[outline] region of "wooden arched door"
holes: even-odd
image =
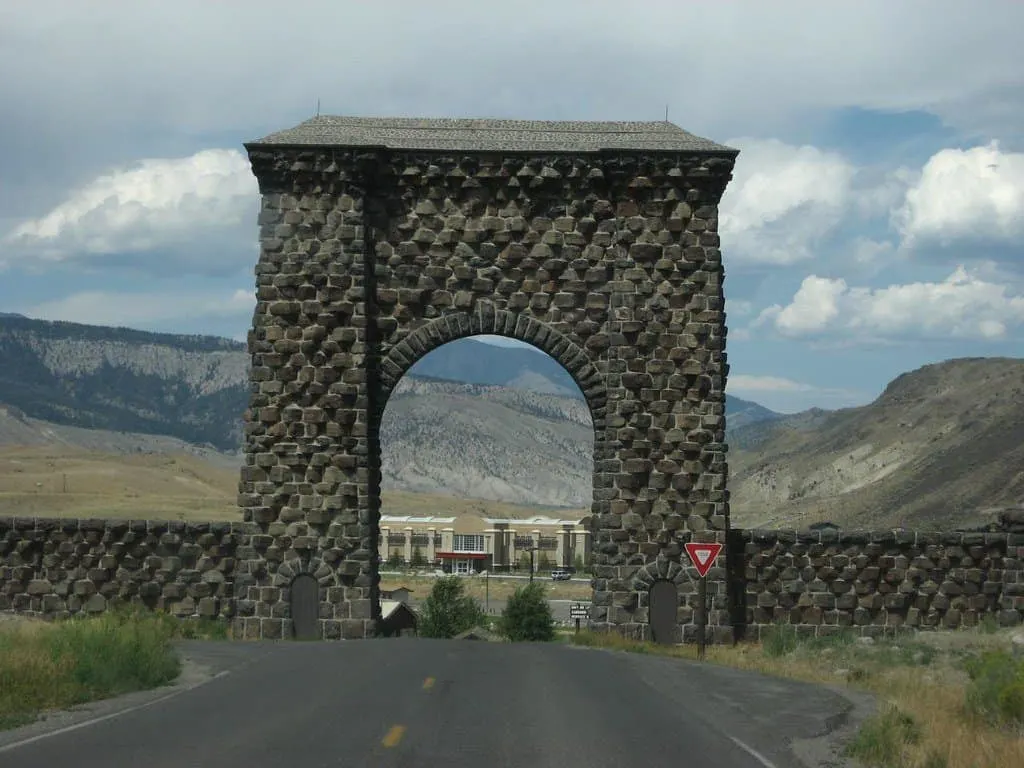
[[[673,644],[675,641],[679,599],[677,585],[673,582],[665,579],[656,581],[651,587],[649,594],[649,621],[652,640],[659,644]]]
[[[303,573],[295,577],[290,587],[290,606],[293,625],[293,635],[296,640],[313,640],[320,639],[319,614],[319,584],[315,577],[309,574]]]

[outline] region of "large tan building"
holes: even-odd
[[[589,563],[591,548],[590,533],[579,519],[560,519],[542,516],[519,519],[511,519],[399,516],[381,515],[379,553],[384,560],[397,560],[405,564],[419,563],[439,568],[452,573],[467,573],[485,570],[506,570],[518,568],[528,560],[532,550],[534,570],[539,570],[546,564],[553,568],[578,567]]]

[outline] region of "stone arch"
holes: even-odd
[[[590,520],[593,590],[590,626],[633,634],[647,630],[644,598],[662,568],[681,581],[679,543],[696,532],[727,532],[729,509],[725,436],[726,336],[718,208],[738,152],[664,123],[372,120],[322,116],[246,145],[261,195],[257,304],[249,337],[251,393],[245,416],[245,455],[238,496],[247,527],[235,585],[239,621],[245,637],[277,638],[289,623],[285,595],[297,568],[309,568],[328,599],[319,605],[324,638],[373,636],[379,615],[377,550],[380,504],[380,418],[397,381],[421,356],[448,341],[479,334],[495,334],[527,342],[560,362],[583,392],[594,427],[594,478]]]
[[[636,571],[630,583],[631,589],[641,596],[640,603],[647,611],[649,638],[658,644],[674,644],[682,642],[682,628],[678,618],[679,610],[685,603],[687,592],[692,591],[693,579],[688,570],[679,563],[664,556],[660,556]],[[657,604],[666,598],[674,603],[671,607],[671,622],[666,617],[666,606]],[[669,590],[658,585],[670,585],[675,589]],[[687,584],[686,590],[680,588]]]
[[[341,603],[345,595],[345,588],[352,585],[354,579],[345,575],[339,568],[333,567],[318,555],[308,553],[301,553],[278,564],[271,574],[270,585],[280,590],[280,601],[284,624],[281,629],[283,636],[298,639],[320,639],[336,633],[332,629],[328,629],[327,624],[336,624],[335,618],[336,612],[332,610],[325,610],[324,605]],[[296,616],[293,589],[300,578],[313,581],[317,587],[313,635],[312,637],[307,626],[298,626],[303,621],[304,615]],[[371,612],[373,607],[368,600],[362,611]]]
[[[420,325],[390,349],[381,362],[380,375],[381,396],[378,405],[378,424],[388,398],[404,374],[418,361],[430,352],[451,341],[478,335],[498,335],[528,343],[549,355],[563,366],[582,392],[589,409],[596,437],[602,435],[605,428],[608,396],[604,378],[591,361],[590,355],[573,341],[550,326],[527,315],[497,308],[490,301],[478,301],[473,312],[454,311]]]
[[[639,592],[648,592],[656,581],[667,580],[679,586],[693,581],[686,568],[682,567],[679,563],[664,556],[659,556],[654,560],[636,571],[632,580],[631,588]]]

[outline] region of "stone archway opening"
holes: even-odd
[[[578,570],[583,577],[591,560],[591,520],[595,482],[595,448],[601,441],[593,419],[603,406],[602,390],[591,379],[589,397],[563,359],[573,348],[562,344],[562,361],[550,354],[562,337],[551,328],[503,328],[504,311],[471,317],[452,338],[427,325],[413,344],[428,338],[412,357],[401,357],[398,368],[390,368],[389,387],[380,421],[381,509],[377,561],[388,576],[382,577],[382,595],[390,593],[397,583],[389,574],[411,567],[456,574],[521,574],[533,571],[546,577],[553,569]]]

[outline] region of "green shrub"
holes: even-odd
[[[417,626],[417,634],[422,637],[439,638],[451,638],[475,626],[484,624],[486,617],[479,603],[473,598],[465,594],[463,584],[457,575],[436,579],[429,595],[424,602]]]
[[[809,650],[816,651],[820,651],[826,649],[841,649],[849,647],[853,645],[856,639],[856,636],[851,629],[844,627],[837,632],[830,634],[807,638],[802,640],[798,637],[797,644],[805,647]]]
[[[857,734],[844,750],[846,756],[856,758],[868,766],[875,766],[882,768],[901,766],[905,764],[904,755],[906,745],[917,744],[921,738],[921,729],[914,719],[894,706],[891,706],[881,712],[866,719]]]
[[[499,632],[512,641],[549,641],[555,639],[555,627],[550,605],[546,598],[544,586],[541,582],[534,582],[516,590],[508,600],[499,622]]]
[[[779,657],[795,651],[800,643],[800,639],[795,626],[784,624],[776,624],[766,629],[762,638],[762,647],[765,654],[771,657]]]
[[[0,729],[30,723],[40,711],[63,708],[132,691],[157,687],[173,681],[180,673],[180,663],[171,646],[175,634],[174,619],[148,611],[117,609],[95,616],[62,620],[33,630],[0,632]]]
[[[1024,659],[1017,659],[1010,653],[1001,650],[987,652],[967,660],[964,666],[971,680],[966,693],[966,706],[969,711],[993,722],[1011,724],[1024,724]]]
[[[985,614],[981,619],[978,625],[979,629],[982,634],[996,634],[999,630],[999,624],[995,617],[991,614]]]
[[[386,565],[389,570],[398,570],[403,564],[403,558],[396,552],[392,552],[389,556],[386,562]]]
[[[426,565],[426,560],[420,547],[416,546],[413,550],[410,564],[412,567],[419,568]]]

